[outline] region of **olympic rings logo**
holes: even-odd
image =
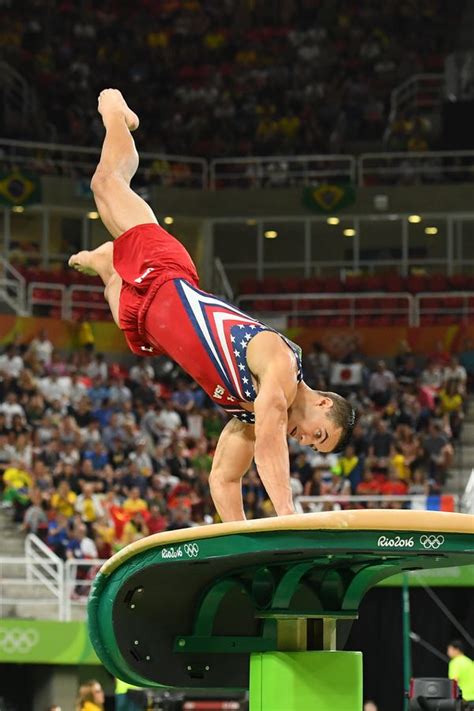
[[[183,545],[185,553],[189,556],[188,557],[194,558],[198,556],[199,552],[199,547],[197,543],[187,543]]]
[[[0,649],[7,654],[17,653],[18,654],[27,654],[39,641],[39,634],[37,630],[31,628],[29,629],[14,628],[8,629],[0,629]]]
[[[443,545],[445,540],[444,536],[440,535],[424,535],[420,537],[420,543],[425,549],[429,549],[436,550]]]

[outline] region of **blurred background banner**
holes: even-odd
[[[62,664],[66,665],[91,664],[97,664],[98,661],[89,639],[85,623],[76,621],[68,622],[61,622],[50,620],[15,620],[1,619],[0,624],[0,663],[9,662],[28,664]]]
[[[0,172],[0,205],[8,205],[6,206],[18,205],[22,206],[35,203],[41,202],[41,182],[39,177],[31,174],[27,175],[16,170],[7,174]]]

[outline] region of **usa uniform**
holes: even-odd
[[[246,410],[241,403],[253,403],[257,395],[254,379],[248,366],[246,356],[248,345],[257,333],[274,330],[213,295],[198,289],[199,280],[195,266],[183,245],[157,224],[137,225],[114,241],[114,267],[122,279],[119,312],[119,322],[131,350],[138,355],[155,356],[164,353],[174,360],[198,383],[214,402],[245,423],[254,423],[254,413]],[[302,356],[300,347],[278,333],[293,353],[296,361],[298,383],[302,378]]]

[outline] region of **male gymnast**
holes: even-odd
[[[101,219],[114,239],[91,251],[83,251],[70,257],[69,265],[82,272],[99,275],[105,286],[105,295],[116,323],[124,333],[130,349],[136,354],[150,356],[166,353],[197,381],[215,403],[232,415],[222,432],[217,445],[209,480],[212,497],[222,521],[245,520],[240,482],[254,459],[261,479],[278,516],[294,513],[289,473],[288,435],[322,452],[340,450],[349,439],[356,415],[349,403],[338,394],[312,390],[303,382],[301,349],[279,333],[216,297],[199,289],[196,268],[184,246],[160,227],[149,205],[129,187],[138,166],[138,156],[131,132],[138,128],[139,120],[117,89],[106,89],[99,95],[98,106],[106,131],[99,164],[92,179],[91,186]]]

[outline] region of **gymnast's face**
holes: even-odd
[[[295,408],[288,420],[288,434],[304,446],[308,446],[317,451],[327,453],[332,451],[337,446],[342,434],[342,428],[335,423],[330,417],[333,400],[321,393],[313,391],[311,396],[302,408]]]

